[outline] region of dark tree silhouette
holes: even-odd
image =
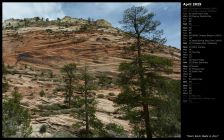
[[[61,70],[62,73],[64,77],[65,85],[65,102],[68,103],[68,107],[70,108],[71,102],[71,98],[73,94],[74,88],[75,77],[76,69],[76,64],[72,63],[70,64],[64,65],[64,66]]]

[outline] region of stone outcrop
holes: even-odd
[[[99,19],[95,21],[97,23],[95,24],[101,27],[111,27],[113,25],[107,21],[103,19]]]

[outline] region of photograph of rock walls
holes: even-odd
[[[41,137],[84,138],[93,137],[116,138],[147,138],[180,137],[180,82],[181,76],[180,23],[180,3],[174,3],[51,3],[11,3],[3,2],[2,39],[2,133],[3,137]]]

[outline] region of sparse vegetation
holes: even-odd
[[[93,60],[93,64],[94,63],[100,64],[101,62],[98,60]]]
[[[43,89],[42,89],[39,94],[41,97],[45,96],[45,93]]]
[[[32,91],[29,96],[33,96],[34,94]]]
[[[55,115],[59,113],[51,112],[39,112],[39,115],[42,117],[48,117],[46,116]]]
[[[53,33],[52,29],[46,29],[45,31],[48,33]]]
[[[3,93],[7,91],[9,89],[9,85],[7,81],[4,81],[2,84],[2,91]]]
[[[32,78],[31,81],[36,81],[38,79],[36,78]]]
[[[37,106],[40,108],[38,109],[45,110],[59,110],[68,108],[64,106],[59,104],[51,104],[49,105],[41,105]]]
[[[14,75],[18,72],[17,71],[16,69],[13,69],[7,72],[13,75]]]
[[[53,91],[53,93],[58,93],[56,92],[64,91],[64,88],[56,87]]]
[[[111,48],[113,46],[109,45],[105,45],[106,48]]]
[[[12,98],[7,98],[3,100],[3,104],[2,121],[2,133],[3,137],[27,137],[31,134],[32,130],[32,128],[30,124],[31,120],[30,115],[27,109],[23,107],[22,107],[20,102],[22,98],[21,94],[20,94],[16,91],[12,93]]]
[[[73,138],[76,137],[68,132],[64,131],[62,131],[64,132],[60,131],[58,132],[56,132],[53,136],[53,137],[58,138]]]
[[[53,78],[54,76],[52,71],[50,69],[49,71],[49,78]]]
[[[98,94],[97,97],[100,98],[104,98],[106,96],[103,94]]]
[[[102,40],[106,41],[110,41],[110,39],[106,38],[102,38]]]
[[[8,71],[3,61],[2,63],[2,71],[3,75],[4,75],[8,73]]]
[[[104,127],[108,130],[109,130],[113,131],[115,134],[119,135],[123,135],[125,132],[124,128],[121,126],[114,123],[110,123],[108,124]]]
[[[98,76],[99,82],[98,80],[98,85],[102,87],[109,87],[112,82],[112,79],[105,74],[106,73],[102,73]]]
[[[80,29],[81,32],[84,32],[88,30],[88,28],[86,24],[84,25],[82,25]]]
[[[30,103],[24,102],[20,104],[23,106],[27,106],[28,108],[29,104]]]
[[[40,75],[42,78],[44,76],[44,72],[42,71]]]
[[[107,95],[111,96],[115,96],[115,94],[111,92]]]
[[[48,79],[44,78],[40,78],[37,80],[42,81],[48,81]],[[35,79],[35,78],[34,77],[34,79]]]
[[[39,132],[41,133],[45,133],[47,130],[47,126],[45,124],[41,126]]]

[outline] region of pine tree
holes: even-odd
[[[120,74],[119,75],[119,79],[118,83],[122,88],[122,92],[117,96],[116,103],[120,105],[120,109],[126,113],[126,117],[130,120],[131,125],[133,126],[135,135],[139,137],[144,137],[147,131],[146,126],[145,116],[147,112],[147,115],[149,120],[147,120],[147,125],[150,129],[151,133],[155,135],[154,133],[154,126],[152,129],[152,123],[150,117],[152,118],[154,115],[150,115],[149,111],[149,107],[151,107],[152,111],[156,108],[160,106],[163,102],[167,102],[163,99],[166,94],[164,94],[165,90],[166,83],[167,79],[160,76],[160,72],[165,72],[169,73],[170,71],[169,67],[171,66],[171,61],[165,58],[154,56],[142,55],[141,59],[143,63],[142,64],[143,74],[142,72],[143,77],[142,80],[139,74],[139,68],[137,65],[138,62],[136,58],[132,63],[122,63],[119,67]],[[142,85],[144,88],[145,94],[142,94]],[[144,109],[146,105],[147,109]],[[148,112],[144,111],[148,109]]]
[[[91,94],[91,91],[95,89],[96,89],[96,87],[94,81],[94,77],[89,74],[87,70],[87,67],[85,66],[84,70],[81,71],[81,75],[79,77],[80,82],[81,82],[78,86],[77,90],[83,94],[81,96],[77,96],[75,102],[75,107],[79,109],[74,112],[74,116],[81,120],[77,123],[74,125],[77,127],[85,126],[85,130],[80,130],[80,132],[79,136],[82,137],[91,137],[93,136],[93,132],[91,131],[90,127],[94,128],[94,132],[95,132],[99,133],[103,125],[96,117],[95,114],[96,110],[96,106],[95,95]]]
[[[69,109],[71,104],[71,99],[73,95],[74,89],[74,87],[75,89],[74,84],[76,80],[75,77],[76,79],[75,75],[76,71],[76,64],[72,63],[70,64],[64,65],[62,69],[61,68],[61,73],[62,73],[64,77],[65,86],[64,90],[65,88],[65,103],[69,103],[68,104]]]
[[[27,109],[21,106],[20,102],[22,97],[21,96],[16,90],[12,95],[14,96],[11,98],[7,98],[3,100],[2,125],[2,133],[3,137],[28,137],[32,132],[32,128],[30,124],[31,120],[30,115]]]
[[[29,20],[24,18],[24,27],[28,27],[30,23],[30,21]]]
[[[34,17],[34,18],[37,23],[40,19],[40,17]]]
[[[160,76],[160,72],[170,72],[171,62],[170,60],[165,58],[147,55],[142,53],[142,48],[143,40],[147,39],[161,44],[167,39],[161,38],[162,31],[157,30],[156,27],[161,24],[157,21],[153,20],[154,13],[147,13],[147,9],[143,7],[136,7],[134,6],[124,11],[123,20],[121,21],[125,30],[129,32],[130,34],[136,38],[135,46],[137,51],[137,55],[133,59],[131,63],[122,63],[119,68],[120,73],[118,82],[122,88],[122,91],[117,98],[116,101],[120,106],[120,110],[124,111],[126,115],[127,119],[129,119],[134,131],[135,135],[139,137],[143,137],[152,138],[153,135],[156,136],[156,131],[153,131],[155,127],[152,122],[154,116],[150,111],[160,107],[161,105],[158,103],[167,102],[161,94],[163,94],[166,79]]]

